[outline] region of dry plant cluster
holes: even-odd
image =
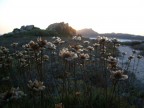
[[[138,56],[134,50],[128,59],[127,57],[127,64],[123,63],[123,61],[120,63],[118,59],[118,51],[117,49],[120,45],[117,39],[109,39],[106,37],[99,37],[95,40],[86,39],[80,36],[74,36],[74,38],[63,41],[60,37],[52,37],[52,41],[49,41],[40,37],[35,40],[28,43],[20,47],[18,43],[11,43],[11,50],[3,46],[0,46],[0,85],[0,106],[3,108],[136,108],[134,102],[129,102],[131,97],[131,87],[133,87],[134,79],[133,73],[137,71],[139,61],[135,61],[132,73],[129,72],[129,67],[132,60],[136,57],[140,60],[143,57],[139,55]],[[126,53],[124,51],[121,55],[123,59]]]

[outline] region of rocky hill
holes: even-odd
[[[61,22],[59,23],[55,23],[48,26],[46,30],[49,32],[54,32],[57,36],[58,34],[70,36],[76,35],[76,30],[74,29],[70,26],[69,25],[68,23]]]
[[[140,40],[144,40],[144,36],[138,35],[129,34],[119,33],[105,33],[103,34],[99,34],[100,36],[104,36],[112,38],[126,39]]]
[[[2,35],[5,36],[40,36],[40,34],[44,34],[45,33],[44,30],[39,29],[41,28],[36,27],[33,25],[28,25],[24,26],[24,25],[19,28],[17,28],[13,29],[13,31],[9,33]]]
[[[83,30],[79,30],[78,29],[77,34],[81,34],[83,36],[87,38],[96,38],[98,36],[105,36],[111,38],[127,39],[143,40],[144,40],[144,36],[138,35],[129,34],[117,33],[105,33],[101,34],[91,29],[81,29]]]
[[[71,36],[76,35],[76,30],[74,29],[70,26],[69,25],[68,23],[61,22],[59,23],[54,23],[50,25],[44,30],[34,26],[35,25],[31,25],[21,26],[21,28],[15,28],[12,32],[2,35],[5,36]]]
[[[35,25],[28,25],[26,26],[21,26],[21,28],[20,29],[16,28],[12,31],[13,35],[15,33],[22,33],[30,31],[35,29],[39,30],[41,29],[33,26]]]
[[[94,31],[94,30],[90,28],[91,29],[85,29],[87,28],[80,30],[77,31],[77,34],[80,34],[85,37],[94,37],[99,35],[100,34]]]
[[[61,22],[59,23],[55,23],[51,24],[45,29],[41,29],[32,25],[21,26],[20,28],[15,28],[12,32],[2,35],[3,36],[61,36],[59,37],[64,36],[68,36],[81,35],[87,38],[94,38],[98,36],[105,36],[111,38],[127,39],[144,40],[144,36],[130,34],[116,33],[105,33],[101,34],[97,32],[90,28],[88,29],[86,28],[81,30],[77,30],[77,31],[73,28],[71,26],[70,27],[68,23]]]

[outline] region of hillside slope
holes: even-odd
[[[111,38],[127,39],[143,40],[144,40],[144,36],[130,34],[118,33],[103,33],[101,34],[91,29],[81,29],[83,30],[79,30],[78,29],[77,34],[81,34],[83,36],[87,38],[96,38],[98,36],[105,36]]]

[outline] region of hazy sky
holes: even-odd
[[[96,31],[100,33],[109,33],[113,32],[120,33],[126,33],[144,35],[144,0],[0,0],[0,34],[10,32],[15,28],[19,28],[23,25],[30,25],[32,24],[43,29],[47,28],[50,24],[57,22],[62,22],[69,23],[69,25],[78,30],[80,29],[87,28],[91,28]]]

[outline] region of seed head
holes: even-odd
[[[43,59],[44,61],[48,61],[49,57],[48,55],[43,55]]]
[[[137,58],[140,59],[143,57],[140,55],[138,55]]]
[[[77,41],[81,41],[81,36],[74,36],[72,39]]]
[[[131,55],[128,57],[128,60],[132,60],[134,57],[135,56]]]
[[[79,58],[83,60],[85,60],[89,59],[89,55],[87,54],[82,53],[82,54],[79,55]]]
[[[33,82],[31,80],[28,82],[28,86],[31,90],[38,91],[42,91],[46,88],[43,84],[43,82],[36,80]]]
[[[40,47],[44,47],[47,43],[47,40],[45,40],[40,37],[41,38],[37,38],[37,43],[38,43]]]
[[[55,108],[64,108],[63,104],[61,103],[57,103],[59,104],[55,104]]]
[[[128,75],[124,75],[122,70],[115,70],[117,71],[112,71],[111,74],[110,78],[116,80],[124,80],[128,79]]]
[[[90,46],[89,46],[86,48],[90,51],[93,51],[94,49],[94,47]]]

